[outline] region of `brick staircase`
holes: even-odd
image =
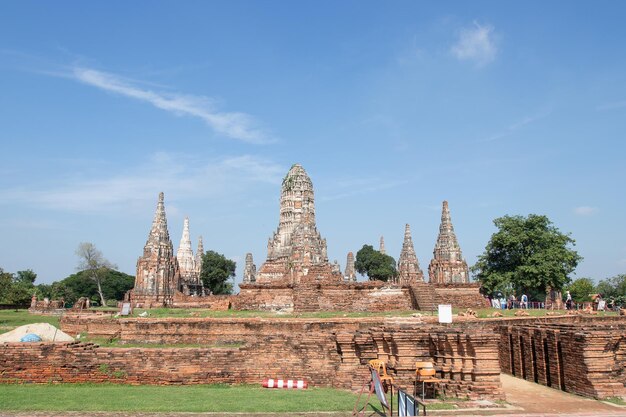
[[[410,289],[412,298],[415,303],[418,310],[425,311],[435,311],[437,308],[437,297],[433,286],[427,283],[421,282],[411,284]]]
[[[307,285],[299,285],[296,291],[293,292],[293,297],[294,311],[301,312],[316,312],[320,310],[319,299],[319,290],[315,284],[311,284]]]

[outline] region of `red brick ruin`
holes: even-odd
[[[440,391],[445,396],[495,400],[504,399],[499,373],[503,372],[558,389],[596,398],[626,395],[626,322],[623,317],[595,317],[569,316],[534,318],[486,319],[464,318],[450,325],[440,325],[430,313],[439,304],[476,308],[487,306],[477,284],[469,283],[469,272],[454,231],[447,202],[443,202],[440,230],[428,270],[430,279],[426,283],[414,249],[409,224],[405,226],[404,241],[398,262],[399,278],[393,282],[356,282],[353,252],[348,253],[345,272],[328,260],[326,241],[316,228],[313,184],[301,165],[291,167],[281,186],[279,226],[268,241],[267,259],[257,271],[252,255],[247,253],[240,294],[229,296],[209,296],[199,280],[203,251],[201,238],[195,257],[191,248],[188,218],[176,256],[168,233],[163,192],[159,196],[156,212],[142,256],[138,259],[135,286],[127,298],[136,307],[172,307],[303,312],[330,311],[358,311],[379,312],[422,309],[422,317],[389,318],[381,317],[316,319],[293,318],[115,318],[78,310],[62,315],[61,329],[71,335],[80,334],[132,343],[173,345],[167,348],[109,348],[87,343],[5,343],[0,346],[0,383],[101,382],[151,384],[259,383],[265,378],[306,379],[312,385],[358,390],[367,377],[367,362],[372,359],[383,359],[389,366],[389,372],[401,386],[408,388],[414,383],[416,361],[432,361],[441,380]],[[559,293],[551,291],[554,308],[558,308]],[[34,301],[33,312],[48,307]],[[174,347],[183,344],[203,347]],[[379,249],[385,251],[383,238]]]

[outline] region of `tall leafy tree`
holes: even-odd
[[[101,305],[107,305],[102,287],[103,280],[108,276],[108,271],[117,267],[105,258],[102,253],[92,242],[81,242],[76,250],[76,255],[79,259],[79,263],[77,267],[78,271],[85,271],[88,277],[96,284],[99,297],[100,297]]]
[[[595,292],[602,294],[603,298],[607,299],[611,299],[615,300],[618,305],[626,306],[626,274],[619,274],[619,275],[601,280],[596,287]]]
[[[21,271],[17,271],[15,281],[18,282],[26,284],[33,285],[36,279],[37,275],[35,272],[30,269],[26,269],[28,270]]]
[[[0,268],[0,303],[9,304],[14,304],[27,305],[30,301],[31,297],[35,291],[34,282],[36,275],[32,270],[20,271],[16,274],[6,272]]]
[[[209,289],[214,294],[231,294],[233,291],[233,284],[229,282],[230,279],[235,277],[236,263],[223,255],[213,251],[208,251],[202,255],[202,268],[200,276],[201,279],[205,288]]]
[[[398,274],[396,267],[396,263],[393,257],[382,253],[376,250],[370,245],[365,245],[356,253],[355,266],[356,271],[362,274],[366,274],[370,280],[374,280],[387,281],[397,276]]]
[[[593,281],[589,278],[582,277],[575,280],[565,287],[566,290],[570,291],[570,296],[571,294],[573,300],[577,302],[586,302],[591,301],[591,294],[595,293],[595,287]]]
[[[484,292],[490,294],[498,291],[506,293],[513,291],[517,293],[528,292],[545,293],[547,286],[559,290],[570,281],[569,276],[574,270],[582,258],[572,247],[576,244],[569,234],[562,234],[546,216],[532,214],[527,217],[519,216],[506,216],[495,219],[494,224],[499,230],[492,235],[484,251],[472,269],[476,277],[481,283]]]

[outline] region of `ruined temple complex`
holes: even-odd
[[[430,282],[426,283],[415,252],[411,235],[410,226],[406,225],[402,250],[398,263],[399,276],[397,280],[387,283],[379,281],[356,282],[355,260],[352,251],[347,255],[346,268],[342,275],[338,261],[329,264],[327,253],[327,243],[318,230],[315,219],[314,188],[311,180],[301,165],[295,163],[284,178],[281,187],[278,228],[268,240],[266,260],[257,271],[252,261],[252,254],[247,254],[243,281],[240,285],[240,294],[232,299],[233,308],[255,310],[311,311],[326,310],[359,311],[375,311],[412,309],[431,310],[438,304],[452,304],[458,307],[480,307],[486,304],[479,292],[479,284],[470,284],[467,265],[463,258],[452,226],[447,202],[444,202],[440,230],[430,268]],[[385,254],[385,242],[381,235],[379,251]]]
[[[379,281],[357,282],[354,253],[348,253],[344,273],[337,260],[328,262],[327,243],[318,230],[315,219],[315,203],[313,183],[301,164],[294,164],[283,179],[280,193],[278,226],[267,242],[267,260],[257,269],[250,252],[246,255],[239,295],[218,302],[236,309],[263,310],[308,311],[329,310],[364,311],[403,310],[411,309],[432,310],[438,304],[453,304],[458,307],[479,307],[485,304],[477,284],[470,284],[467,264],[463,259],[451,220],[448,204],[444,200],[439,233],[429,269],[429,283],[425,281],[414,247],[410,227],[406,224],[401,254],[397,262],[398,278],[388,283]],[[193,253],[189,227],[189,218],[185,218],[179,247],[175,255],[168,230],[164,202],[164,194],[160,193],[154,218],[142,256],[138,259],[135,285],[128,298],[137,306],[205,306],[216,299],[207,297],[200,278],[204,248],[200,236],[197,253]],[[381,235],[379,251],[385,253],[384,239]]]
[[[175,299],[180,299],[190,295],[204,295],[204,290],[200,278],[203,248],[202,237],[199,238],[198,249],[196,256],[193,255],[189,231],[189,219],[185,218],[182,236],[179,248],[175,256],[172,242],[169,235],[164,202],[164,195],[161,191],[158,199],[156,211],[142,256],[137,260],[137,269],[134,288],[130,291],[128,298],[136,306],[172,306]]]
[[[433,258],[429,266],[429,279],[431,283],[457,283],[462,284],[469,283],[469,275],[468,266],[462,255],[454,230],[447,201],[444,201],[442,210],[441,221],[438,238],[433,253]]]

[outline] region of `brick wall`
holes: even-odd
[[[465,308],[481,308],[490,307],[489,303],[480,292],[480,284],[432,284],[436,294],[436,299],[439,304],[450,304],[454,307]]]
[[[307,281],[300,284],[240,284],[240,294],[232,299],[232,308],[240,310],[280,310],[300,312],[323,311],[378,311],[411,310],[413,306],[408,288],[402,288],[381,282],[343,283],[320,283]]]
[[[358,389],[367,379],[367,361],[377,358],[384,359],[392,366],[390,372],[402,386],[411,389],[414,380],[416,360],[432,360],[444,381],[440,389],[446,394],[464,397],[503,399],[499,378],[499,363],[497,359],[498,337],[478,329],[462,330],[418,323],[413,319],[211,319],[130,319],[116,320],[106,319],[88,320],[69,316],[63,319],[63,329],[72,333],[86,328],[101,334],[116,334],[124,340],[138,338],[156,342],[170,341],[211,343],[220,342],[240,342],[237,346],[220,348],[104,348],[82,343],[58,344],[0,344],[0,382],[114,382],[136,384],[259,383],[264,377],[304,378],[313,385]]]
[[[98,317],[79,315],[65,315],[60,322],[61,330],[71,335],[86,333],[92,337],[114,337],[124,342],[183,344],[199,344],[248,343],[263,339],[268,335],[287,338],[297,335],[303,335],[321,333],[352,332],[367,330],[369,327],[381,325],[385,322],[385,318],[333,318],[329,319],[257,318],[163,318],[159,319],[145,318],[112,319],[108,317]]]
[[[561,319],[549,324],[513,323],[499,327],[500,339],[500,366],[503,371],[518,377],[557,389],[595,398],[602,398],[626,395],[626,321],[615,318],[596,319],[592,322],[584,318]]]

